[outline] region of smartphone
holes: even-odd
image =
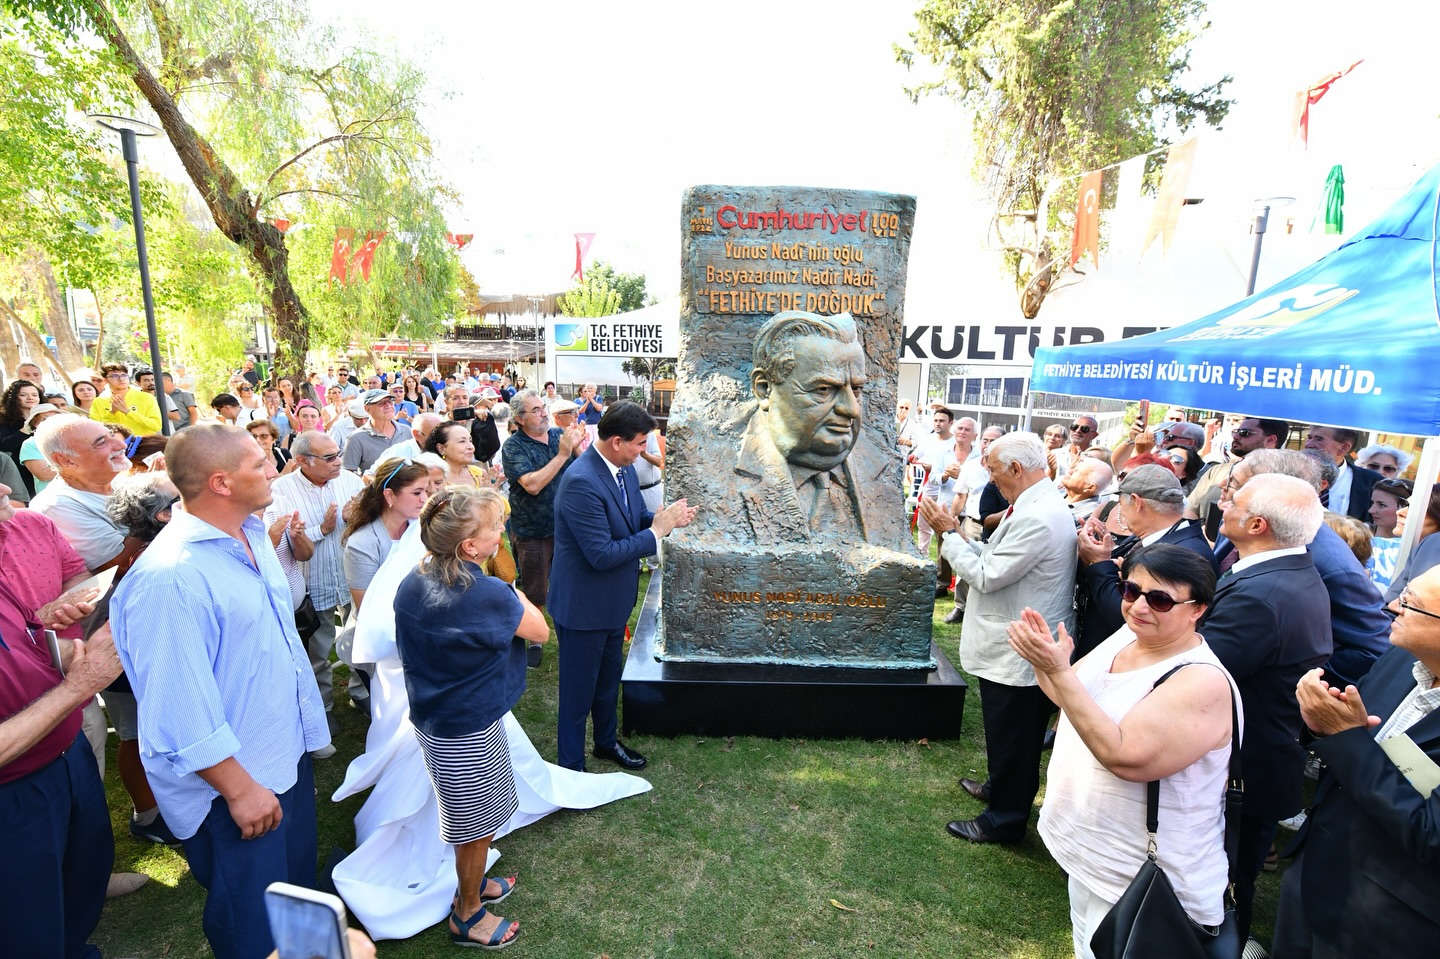
[[[282,882],[274,882],[265,889],[265,904],[274,943],[280,959],[350,959],[346,929],[348,924],[344,904],[337,896]]]
[[[465,406],[461,406],[455,408],[452,414],[452,420],[459,421],[470,420],[475,418],[475,413],[472,407]]]
[[[1148,423],[1149,412],[1150,404],[1148,400],[1142,399],[1139,403],[1136,422],[1143,427]]]

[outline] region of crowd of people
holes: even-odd
[[[557,765],[580,772],[591,757],[634,771],[648,760],[618,738],[617,710],[625,633],[642,570],[655,561],[660,539],[695,520],[696,506],[663,500],[664,439],[653,416],[634,402],[606,402],[587,384],[573,401],[502,374],[438,376],[430,369],[358,377],[348,366],[269,380],[247,359],[201,417],[187,376],[111,365],[53,394],[32,364],[4,390],[0,422],[0,822],[29,867],[0,878],[16,918],[0,934],[4,954],[84,956],[106,896],[132,891],[145,877],[116,873],[103,772],[109,726],[134,838],[182,848],[206,895],[203,926],[216,956],[258,959],[272,948],[262,895],[274,880],[314,886],[318,839],[313,764],[335,756],[335,682],[344,675],[349,703],[368,710],[372,672],[352,642],[367,592],[412,529],[425,549],[395,590],[393,632],[415,737],[438,804],[440,839],[454,846],[456,887],[446,927],[456,944],[504,948],[521,926],[493,911],[520,880],[487,873],[491,840],[518,807],[505,723],[552,633],[558,638]],[[1015,843],[1027,836],[1046,749],[1052,749],[1039,835],[1068,875],[1076,956],[1090,956],[1090,940],[1150,848],[1176,883],[1177,897],[1198,927],[1219,931],[1233,906],[1238,950],[1250,931],[1256,878],[1277,855],[1296,857],[1284,876],[1273,956],[1409,955],[1435,931],[1437,797],[1421,784],[1440,753],[1440,569],[1440,483],[1426,497],[1420,546],[1401,564],[1399,547],[1414,490],[1407,453],[1341,429],[1249,417],[1199,419],[1174,408],[1154,427],[1142,415],[1109,445],[1090,414],[1034,433],[981,425],[938,404],[922,423],[903,401],[894,427],[899,454],[911,464],[918,545],[937,550],[936,614],[960,624],[960,662],[979,684],[988,776],[958,783],[983,809],[946,827],[971,844]],[[1236,741],[1246,778],[1243,810],[1227,815],[1224,794]],[[1160,830],[1146,843],[1146,793],[1160,783]],[[1318,768],[1319,784],[1305,810],[1306,774]],[[1280,823],[1299,828],[1291,842],[1276,841]]]
[[[1431,485],[1419,544],[1397,576],[1399,546],[1415,485],[1404,477],[1412,457],[1393,446],[1362,446],[1358,432],[1316,424],[1299,436],[1290,422],[1242,416],[1196,422],[1178,407],[1153,426],[1142,410],[1114,445],[1102,444],[1098,419],[1086,414],[1036,433],[987,429],[974,449],[975,423],[936,405],[927,432],[902,400],[896,417],[897,450],[911,465],[918,541],[939,538],[937,599],[955,591],[948,622],[961,621],[960,663],[979,683],[989,777],[958,782],[984,811],[948,824],[950,834],[973,843],[1015,843],[1026,835],[1044,749],[1052,749],[1038,831],[1068,876],[1075,954],[1090,957],[1092,937],[1148,855],[1155,851],[1192,923],[1214,934],[1224,955],[1265,956],[1266,947],[1250,935],[1257,876],[1284,855],[1297,860],[1285,874],[1271,956],[1422,955],[1436,931],[1440,756],[1440,554],[1440,484]],[[1233,735],[1244,776],[1244,806],[1227,815],[1226,795]],[[1159,832],[1146,839],[1147,783],[1160,783]],[[1306,810],[1304,779],[1321,780]],[[1276,838],[1281,823],[1296,831],[1288,844]]]
[[[203,925],[216,956],[264,957],[272,945],[261,896],[270,881],[315,885],[317,838],[313,762],[334,757],[336,655],[345,663],[350,704],[367,709],[369,672],[346,647],[370,583],[406,530],[417,525],[429,556],[404,582],[394,612],[414,725],[440,805],[442,838],[456,846],[457,891],[449,926],[456,943],[504,947],[520,927],[488,910],[514,888],[516,877],[485,877],[488,840],[516,809],[502,716],[515,704],[548,638],[547,603],[567,639],[560,654],[562,763],[583,770],[586,719],[594,719],[593,754],[627,769],[644,768],[645,758],[616,739],[620,641],[643,563],[664,535],[694,518],[684,502],[660,506],[664,445],[655,419],[635,402],[605,403],[588,383],[573,402],[504,374],[436,376],[433,370],[355,377],[345,365],[303,379],[265,378],[247,358],[201,417],[182,367],[163,375],[160,397],[152,370],[109,363],[64,394],[47,393],[38,366],[25,364],[3,394],[0,469],[0,787],[5,828],[34,869],[5,883],[16,918],[0,935],[5,955],[97,955],[87,943],[106,897],[134,891],[146,877],[112,872],[113,841],[102,783],[108,727],[115,729],[120,780],[131,806],[129,832],[142,841],[181,847],[207,895]],[[614,613],[585,599],[614,596]]]

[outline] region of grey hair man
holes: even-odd
[[[333,711],[333,667],[328,658],[336,636],[336,620],[348,617],[351,597],[343,570],[341,537],[349,501],[364,489],[364,481],[353,472],[342,469],[340,449],[330,436],[313,430],[296,434],[290,447],[299,468],[274,480],[271,489],[273,499],[263,515],[267,526],[285,517],[299,516],[301,534],[314,549],[305,569],[307,590],[321,625],[305,642],[326,713]],[[328,758],[335,750],[329,745],[317,753],[316,758]]]
[[[1266,474],[1250,477],[1241,488],[1222,500],[1222,534],[1232,542],[1239,558],[1218,584],[1214,601],[1197,628],[1235,680],[1245,708],[1246,732],[1241,749],[1246,781],[1245,807],[1239,827],[1239,859],[1236,878],[1237,919],[1244,942],[1252,915],[1255,883],[1279,822],[1301,810],[1305,751],[1299,744],[1301,720],[1294,687],[1306,671],[1324,664],[1332,653],[1330,606],[1314,599],[1325,594],[1325,586],[1307,547],[1323,527],[1323,509],[1313,486],[1291,475]]]
[[[102,423],[72,414],[60,414],[49,418],[40,425],[35,435],[40,452],[56,469],[58,477],[32,499],[31,508],[51,519],[93,572],[127,562],[140,547],[139,542],[129,541],[105,511],[115,478],[131,466],[125,452],[125,439]]]
[[[999,493],[1012,504],[985,545],[959,535],[947,536],[942,547],[953,568],[969,587],[960,651],[962,667],[978,677],[985,730],[989,782],[962,779],[961,786],[988,806],[976,819],[951,821],[946,828],[953,836],[977,843],[1013,843],[1023,839],[1039,784],[1041,744],[1052,708],[1028,664],[1009,646],[1005,627],[1028,607],[1037,610],[1047,623],[1062,623],[1073,632],[1076,549],[1075,525],[1063,498],[1048,477],[1046,449],[1033,433],[1010,433],[992,442],[984,456]],[[921,508],[935,529],[956,530],[956,519],[936,504],[921,500]]]
[[[1358,682],[1389,647],[1390,620],[1366,570],[1340,536],[1327,525],[1321,525],[1307,549],[1326,588],[1330,612],[1334,649],[1325,666],[1329,682],[1345,685]],[[1304,452],[1263,449],[1248,454],[1232,471],[1226,499],[1230,499],[1255,476],[1277,474],[1293,477],[1310,485],[1318,494],[1324,488],[1326,468],[1334,469],[1327,459]],[[1222,566],[1228,568],[1237,556],[1223,537],[1215,549]]]
[[[1359,444],[1361,434],[1355,430],[1324,426],[1315,426],[1310,429],[1304,449],[1320,451],[1332,460],[1338,471],[1336,479],[1322,495],[1322,504],[1331,510],[1367,522],[1373,486],[1383,477],[1381,473],[1357,465],[1351,454]]]

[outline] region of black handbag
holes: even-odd
[[[310,596],[307,592],[301,604],[294,612],[296,630],[302,641],[308,641],[320,628],[322,624]]]
[[[1146,860],[1116,904],[1095,929],[1090,943],[1095,959],[1146,959],[1163,956],[1167,959],[1239,959],[1240,946],[1234,901],[1234,886],[1238,853],[1238,824],[1243,800],[1238,713],[1233,686],[1231,690],[1232,742],[1225,810],[1225,847],[1229,868],[1222,923],[1213,929],[1196,924],[1184,910],[1167,875],[1157,862],[1156,834],[1158,830],[1159,779],[1147,783],[1147,828],[1149,840]],[[1156,680],[1151,689],[1159,686],[1187,663],[1174,667]]]

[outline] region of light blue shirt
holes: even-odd
[[[117,649],[139,704],[139,739],[144,768],[165,820],[179,839],[196,834],[218,793],[196,774],[233,756],[258,783],[279,795],[294,786],[300,757],[330,742],[324,710],[305,648],[295,631],[290,589],[262,522],[249,516],[242,527],[256,565],[236,539],[190,514],[178,511],[121,582],[111,602],[111,621]]]

